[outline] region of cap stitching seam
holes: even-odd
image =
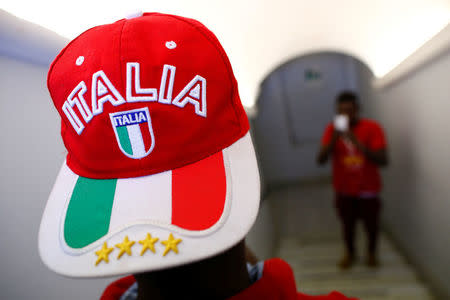
[[[184,22],[188,24],[205,37],[207,38],[210,43],[214,46],[221,56],[222,60],[226,67],[231,67],[231,63],[225,59],[224,50],[219,47],[215,44],[215,42],[207,33],[200,29],[198,25],[188,21],[188,20],[178,17],[180,16],[170,15],[166,15],[176,19]],[[232,99],[231,104],[232,108],[240,128],[242,131],[242,128],[239,115],[236,110],[234,100],[233,102],[233,97],[235,90],[235,86],[232,84],[234,83],[233,78],[230,71],[227,69],[228,78],[232,87],[231,98]],[[157,16],[165,16],[163,15],[154,15]]]
[[[50,96],[53,101],[54,106],[59,113],[59,111],[57,107],[56,108],[56,103],[55,103],[52,91],[50,88],[50,81],[53,74],[53,70],[55,66],[60,59],[72,44],[73,43],[77,40],[83,35],[87,32],[92,30],[98,27],[103,26],[101,25],[89,29],[80,34],[80,35],[68,43],[64,48],[56,57],[52,63],[48,72],[47,79],[47,88],[49,92]],[[67,122],[62,118],[61,118],[67,127],[68,126]]]
[[[124,85],[122,76],[123,74],[122,57],[122,38],[124,29],[126,22],[126,20],[124,20],[120,33],[119,42],[119,56],[118,54],[119,60],[119,67],[120,77],[119,75],[120,81],[120,85],[123,89]]]

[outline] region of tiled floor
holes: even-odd
[[[364,251],[360,251],[357,263],[350,270],[342,271],[337,267],[337,263],[343,253],[343,248],[339,230],[339,224],[335,218],[330,199],[332,195],[331,187],[327,184],[311,185],[286,188],[270,195],[276,206],[275,210],[278,215],[278,223],[282,222],[280,230],[281,238],[277,254],[291,265],[295,274],[298,290],[308,294],[326,294],[333,290],[337,290],[349,296],[357,297],[363,300],[429,300],[433,299],[428,289],[419,278],[413,267],[409,265],[393,245],[386,235],[382,234],[380,238],[379,249],[381,266],[375,269],[367,267],[364,263]],[[358,226],[357,243],[357,249],[365,249],[364,236],[362,228]],[[326,220],[319,224],[317,219]]]

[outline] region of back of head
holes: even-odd
[[[339,104],[348,102],[353,103],[358,109],[359,107],[359,98],[357,94],[352,91],[347,90],[345,91],[340,92],[336,98],[336,105],[340,105]]]

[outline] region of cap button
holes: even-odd
[[[125,18],[127,19],[131,19],[143,16],[143,12],[140,10],[133,10],[126,14]]]

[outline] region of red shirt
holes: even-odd
[[[328,295],[320,296],[309,296],[297,292],[293,271],[287,263],[280,259],[275,258],[264,261],[263,276],[255,282],[248,288],[240,293],[228,299],[231,300],[249,300],[247,299],[268,300],[356,300],[356,298],[349,298],[337,292],[333,292]],[[135,281],[134,276],[128,276],[114,282],[107,287],[100,299],[101,300],[119,300],[123,294]]]
[[[368,160],[351,142],[347,141],[342,138],[338,138],[332,153],[333,161],[333,184],[336,192],[344,195],[359,196],[365,194],[376,194],[380,192],[381,188],[381,181],[377,165]],[[372,120],[364,119],[360,119],[358,122],[351,130],[358,140],[367,148],[374,151],[386,148],[387,144],[382,129],[378,123]],[[330,143],[334,130],[333,124],[328,124],[321,141],[322,145],[326,145]]]

